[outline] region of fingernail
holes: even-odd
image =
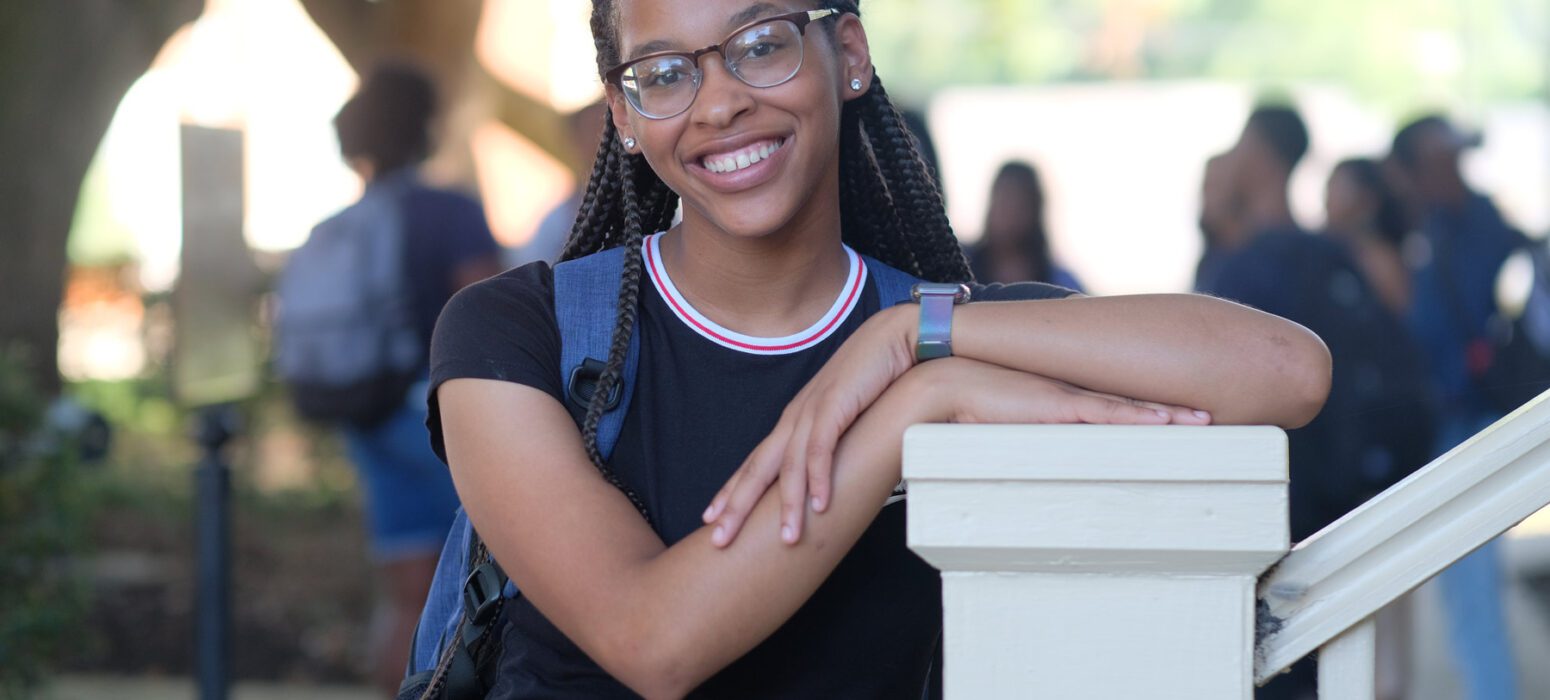
[[[783,525],[781,531],[782,538],[785,542],[790,543],[794,541],[794,533],[790,525]]]
[[[720,526],[718,525],[713,532],[713,543],[719,546],[725,543],[726,533],[724,526]]]
[[[1194,416],[1200,419],[1205,420],[1209,420],[1210,416],[1208,412],[1200,410],[1194,410],[1193,412]]]
[[[816,512],[821,510],[823,506],[823,502],[817,497],[815,496],[810,499],[811,508]]]
[[[711,506],[706,509],[702,515],[702,521],[707,522],[707,523],[713,519],[713,514],[714,506]]]
[[[1161,409],[1157,409],[1153,411],[1161,418],[1166,419],[1170,418],[1170,414],[1166,411]]]

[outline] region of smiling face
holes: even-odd
[[[840,15],[809,24],[804,37],[802,66],[788,82],[768,88],[751,87],[730,73],[720,53],[705,54],[698,63],[704,79],[692,104],[681,114],[665,119],[647,119],[630,106],[617,85],[607,85],[612,113],[621,138],[631,138],[657,175],[683,199],[685,225],[704,226],[739,237],[758,237],[817,221],[838,221],[838,165],[840,116],[844,101],[865,94],[849,87],[852,78],[860,78],[864,88],[872,79],[864,32],[854,15]],[[615,4],[614,28],[621,61],[661,51],[693,51],[726,40],[732,32],[761,19],[819,7],[799,0],[620,0]]]

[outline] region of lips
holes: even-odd
[[[689,174],[714,192],[725,195],[741,193],[761,186],[777,178],[789,156],[795,136],[790,133],[746,133],[702,144],[699,148],[687,153],[683,162]]]
[[[761,140],[734,150],[709,154],[700,159],[700,166],[715,173],[728,173],[746,169],[768,158],[785,144],[786,138],[774,138]]]

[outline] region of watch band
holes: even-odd
[[[967,301],[970,293],[967,286],[959,284],[921,283],[912,288],[912,297],[920,306],[920,321],[915,351],[917,362],[952,356],[951,333],[953,306]]]

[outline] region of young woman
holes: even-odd
[[[1085,300],[1044,284],[974,288],[976,302],[956,308],[951,334],[953,357],[916,363],[918,307],[883,308],[860,253],[932,282],[961,282],[970,277],[931,181],[874,72],[855,0],[597,0],[591,20],[611,116],[566,258],[623,246],[626,256],[613,349],[595,395],[602,398],[618,382],[632,326],[640,336],[640,367],[618,444],[606,463],[597,450],[600,398],[575,422],[564,404],[551,271],[542,263],[518,268],[460,293],[441,318],[435,341],[431,427],[473,524],[523,594],[507,606],[497,697],[919,697],[940,632],[939,577],[905,548],[903,504],[885,505],[900,479],[900,434],[920,422],[1267,423],[1298,426],[1316,414],[1328,388],[1330,360],[1319,339],[1292,323],[1223,301],[1186,295]],[[681,201],[682,224],[670,225]]]

